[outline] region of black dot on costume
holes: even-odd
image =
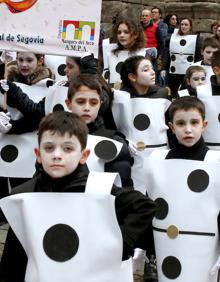
[[[64,108],[62,104],[56,104],[53,108],[53,112],[60,111],[64,111]]]
[[[184,39],[180,40],[180,44],[181,46],[185,46],[186,45],[186,41],[187,40]]]
[[[104,77],[106,80],[109,79],[110,75],[110,71],[108,69],[106,72],[105,70]]]
[[[60,76],[65,76],[66,74],[64,70],[65,70],[66,66],[65,64],[62,64],[58,66],[57,71]]]
[[[17,159],[19,153],[17,148],[13,145],[8,145],[4,146],[1,150],[1,154],[0,152],[2,160],[6,161],[4,162],[8,162],[10,163]]]
[[[180,275],[181,271],[181,264],[179,260],[175,257],[171,256],[169,256],[165,258],[162,263],[162,271],[165,276],[170,279],[175,279]]]
[[[188,62],[193,62],[193,56],[188,56],[187,59]]]
[[[175,61],[176,60],[176,56],[175,55],[171,55],[171,61]]]
[[[206,171],[199,169],[192,171],[189,175],[187,181],[189,188],[194,192],[201,192],[205,190],[208,187],[209,183],[209,176]]]
[[[46,86],[48,89],[51,85],[52,87],[54,83],[55,82],[51,80],[47,80],[46,82]]]
[[[116,68],[115,68],[117,73],[121,74],[120,73],[123,62],[119,62],[116,66]]]
[[[65,224],[56,224],[48,229],[45,234],[43,240],[43,248],[47,256],[53,260],[59,262],[63,262],[68,260],[75,256],[78,250],[79,246],[79,238],[75,230],[71,227]]]
[[[134,119],[133,123],[135,128],[141,131],[143,131],[147,129],[150,125],[150,120],[148,116],[144,114],[141,114],[137,115]]]
[[[110,160],[114,159],[117,154],[117,148],[114,143],[108,140],[102,140],[95,146],[94,151],[97,157],[100,157],[98,158],[106,160]]]
[[[220,113],[218,116],[218,120],[220,123]]]
[[[170,69],[171,73],[174,73],[176,70],[177,69],[173,66],[172,65]]]
[[[158,219],[163,220],[168,214],[169,208],[168,204],[165,200],[161,198],[157,198],[155,201],[157,209],[155,216]]]

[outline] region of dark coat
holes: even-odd
[[[147,231],[148,226],[151,222],[155,212],[155,203],[140,192],[128,189],[120,188],[113,186],[111,194],[115,196],[115,206],[117,219],[122,233],[123,241],[123,259],[126,259],[133,254],[133,249],[139,246],[139,240]],[[13,194],[25,192],[64,192],[66,193],[85,192],[85,187],[88,175],[88,170],[86,165],[79,165],[75,172],[65,177],[58,179],[52,179],[41,169],[38,174],[34,178],[13,190]],[[9,230],[0,266],[0,281],[11,282],[24,282],[24,278],[27,264],[27,257],[20,243],[11,228]]]

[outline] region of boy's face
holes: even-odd
[[[207,125],[207,121],[202,119],[201,113],[196,109],[193,108],[186,111],[184,110],[178,110],[174,113],[173,122],[169,122],[169,125],[176,137],[179,143],[187,147],[190,147],[197,143],[198,141],[201,137],[202,133]]]
[[[100,96],[97,92],[98,91],[89,88],[85,86],[81,86],[78,90],[74,95],[71,101],[70,100],[66,100],[66,104],[69,110],[74,113],[78,115],[81,118],[88,124],[92,122],[97,118],[99,109],[101,105]]]
[[[41,142],[40,143],[40,147],[35,149],[35,153],[37,158],[37,162],[41,164],[48,175],[52,178],[60,178],[70,174],[75,171],[79,163],[84,164],[88,157],[89,153],[88,149],[81,150],[81,145],[77,137],[74,135],[70,137],[68,133],[63,136],[57,133],[54,133],[50,131],[45,131],[42,136]]]
[[[218,49],[219,48],[214,48],[210,46],[207,46],[203,51],[202,49],[203,60],[206,65],[211,65],[211,61],[214,51],[215,53]]]

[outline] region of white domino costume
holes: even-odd
[[[132,272],[131,261],[121,263],[122,251],[122,238],[119,226],[116,217],[114,203],[114,197],[109,195],[117,174],[107,173],[90,173],[88,179],[85,193],[26,193],[14,195],[6,198],[1,201],[1,206],[9,222],[20,241],[28,256],[28,263],[26,272],[25,281],[30,282],[48,282],[52,280],[56,282],[64,281],[68,282],[75,281],[88,282],[86,281],[103,282],[121,281],[128,282],[132,282]],[[56,248],[52,247],[56,244]]]
[[[203,85],[197,87],[197,94],[198,98],[202,100],[205,105],[206,113],[206,118],[208,121],[208,126],[206,130],[204,131],[203,136],[206,143],[209,147],[210,148],[214,150],[220,150],[220,100],[220,96],[212,96],[212,88],[210,83]]]
[[[146,182],[142,176],[144,170],[143,167],[143,159],[147,157],[155,148],[167,148],[167,130],[168,128],[165,123],[165,113],[170,104],[169,99],[159,98],[143,98],[139,97],[135,98],[131,98],[131,95],[127,92],[114,90],[114,97],[112,107],[113,114],[118,130],[124,134],[128,140],[132,140],[135,144],[144,144],[143,150],[138,152],[134,158],[135,162],[132,168],[132,178],[134,182],[134,187],[142,192],[146,190]]]
[[[117,49],[117,44],[115,43],[110,44],[109,39],[109,38],[103,40],[103,56],[104,68],[103,77],[111,84],[121,81],[120,76],[120,71],[122,63],[129,57],[137,55],[146,56],[146,51],[150,49],[154,49],[157,50],[154,48],[146,48],[138,49],[137,51],[131,52],[127,50],[121,50],[114,54],[113,50]]]
[[[197,35],[178,35],[177,33],[178,29],[175,29],[174,32],[171,37],[170,44],[170,65],[169,72],[173,74],[185,74],[186,69],[193,63],[195,59],[196,41]]]
[[[148,159],[146,162],[146,181],[148,185],[148,193],[151,198],[156,201],[158,208],[156,215],[153,221],[154,234],[158,271],[158,282],[165,282],[172,281],[181,282],[192,281],[209,282],[213,282],[217,281],[217,274],[211,277],[210,270],[218,258],[219,244],[219,233],[217,223],[217,219],[220,209],[220,194],[219,190],[220,180],[220,168],[216,163],[197,161],[175,159],[169,160],[156,160]]]

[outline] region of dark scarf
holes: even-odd
[[[203,161],[207,152],[209,149],[206,145],[203,138],[201,137],[199,141],[191,147],[187,147],[183,145],[176,142],[175,147],[169,151],[166,157],[166,159],[184,159],[195,160],[199,160]]]

